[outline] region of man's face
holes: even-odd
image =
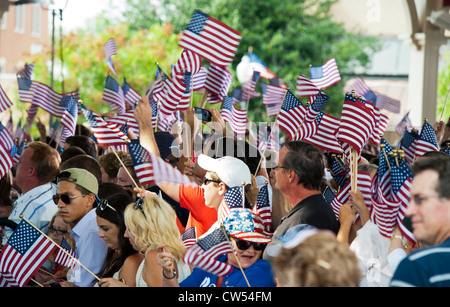
[[[32,165],[30,164],[30,160],[33,154],[33,149],[29,148],[25,148],[21,156],[19,158],[19,162],[17,163],[15,181],[18,187],[19,187],[23,189],[24,188],[20,185],[26,181],[30,174],[30,169]]]
[[[68,181],[60,181],[57,185],[57,194],[61,195],[66,194],[69,196],[70,200],[69,204],[67,204],[61,199],[59,199],[58,206],[59,209],[64,222],[69,223],[76,225],[92,208],[93,201],[91,201],[91,197],[93,194],[84,195],[76,188],[76,184]]]
[[[447,238],[450,233],[450,201],[439,197],[439,193],[435,190],[438,180],[438,172],[431,170],[426,170],[416,175],[413,180],[410,190],[411,198],[406,214],[411,217],[413,232],[416,239],[428,245],[437,245]]]
[[[285,185],[287,178],[287,174],[288,170],[284,168],[283,169],[284,165],[283,165],[285,157],[288,151],[287,147],[283,147],[280,151],[279,153],[277,165],[272,171],[271,174],[273,181],[273,186],[282,192],[283,188],[287,185]]]

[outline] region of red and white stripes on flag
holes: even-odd
[[[233,269],[233,267],[226,263],[217,261],[216,258],[224,254],[234,252],[224,232],[220,227],[198,241],[195,245],[188,249],[183,257],[183,261],[188,264],[218,276],[224,276],[230,273]]]
[[[196,183],[192,182],[189,178],[164,160],[148,151],[137,142],[134,140],[128,143],[129,150],[137,177],[142,186],[149,184],[153,185],[163,183],[175,183],[187,185],[196,185]]]
[[[177,62],[174,66],[171,75],[171,80],[167,79],[163,82],[164,86],[169,85],[164,88],[165,91],[163,96],[159,100],[159,111],[165,115],[170,115],[176,110],[186,110],[189,106],[191,91],[191,80],[196,73],[200,71],[201,65],[201,58],[195,53],[189,50],[183,50]]]
[[[314,145],[315,146],[324,150],[336,153],[342,153],[343,151],[339,142],[336,137],[337,131],[339,128],[340,123],[340,119],[337,118],[325,113],[324,112],[321,120],[320,124],[317,129],[315,135],[303,140]]]
[[[268,105],[276,105],[274,104],[281,106],[283,100],[286,93],[286,89],[281,87],[269,84],[263,83],[261,83],[262,87],[263,99],[263,104]]]
[[[241,33],[235,30],[216,19],[199,10],[195,10],[188,25],[187,25],[179,42],[179,46],[183,48],[194,52],[211,63],[221,66],[226,66],[232,62],[241,39]]]
[[[310,80],[316,87],[320,89],[324,89],[329,87],[341,81],[341,78],[336,61],[334,57],[332,57],[321,66],[310,66]]]
[[[6,243],[0,256],[0,286],[16,286],[23,287],[53,252],[57,246],[52,241],[41,233],[25,220],[22,220]]]
[[[104,121],[103,118],[98,115],[90,110],[88,110],[83,104],[80,107],[87,121],[90,126],[93,133],[99,145],[107,147],[110,146],[119,146],[124,145],[125,142],[129,141],[128,138],[115,124]]]
[[[116,42],[114,38],[110,38],[106,43],[104,46],[104,49],[108,67],[109,67],[114,74],[116,77],[117,75],[117,74],[114,67],[111,56],[117,54],[117,51]]]
[[[10,153],[14,143],[11,135],[9,131],[5,128],[1,122],[0,123],[0,178],[1,178],[10,170],[13,165],[13,160]]]
[[[233,101],[231,97],[227,96],[224,101],[220,112],[225,122],[227,122],[232,130],[236,135],[245,135],[247,120],[247,110],[238,109],[233,105]]]
[[[208,96],[213,96],[208,98],[210,104],[218,103],[223,101],[227,94],[230,88],[232,79],[232,75],[231,74],[226,66],[219,66],[212,64],[210,64],[205,81],[204,86],[208,92]]]
[[[296,95],[300,97],[303,97],[316,96],[320,90],[319,89],[316,85],[303,75],[299,75],[297,79],[296,86]]]
[[[0,86],[0,112],[3,112],[12,106],[12,102],[11,101],[7,96],[1,85]]]
[[[346,94],[341,116],[339,129],[338,130],[337,139],[341,145],[345,156],[350,162],[351,148],[355,150],[358,155],[358,162],[360,158],[362,150],[367,141],[370,139],[374,131],[374,127],[375,123],[374,118],[374,108],[372,103],[368,101],[364,102],[357,97],[351,94]]]

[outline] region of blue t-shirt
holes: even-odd
[[[259,259],[250,267],[244,270],[244,272],[251,287],[275,287],[276,285],[271,265],[267,260]],[[193,272],[179,285],[182,287],[216,287],[217,280],[218,276],[197,268],[194,268]],[[233,267],[232,272],[223,278],[222,287],[248,287],[247,283],[240,269]],[[224,263],[227,259],[228,255],[223,255],[216,260]]]
[[[450,287],[450,237],[440,245],[416,251],[412,253],[400,262],[391,280],[390,286],[395,287],[409,287],[413,286],[420,287]]]

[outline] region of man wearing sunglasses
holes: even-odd
[[[65,222],[71,224],[72,230],[72,234],[76,243],[75,253],[79,261],[92,272],[96,273],[99,272],[104,262],[107,250],[107,245],[104,240],[98,236],[98,228],[96,220],[96,213],[93,209],[97,199],[98,187],[98,180],[94,175],[85,169],[75,168],[70,168],[63,171],[57,175],[57,193],[53,196],[53,200],[59,209],[62,217]],[[77,264],[74,269],[72,275],[68,277],[68,283],[60,283],[64,286],[73,286],[88,287],[93,285],[96,280],[89,272]]]
[[[18,224],[21,220],[20,215],[22,215],[42,231],[46,234],[49,223],[58,210],[53,204],[52,197],[56,190],[56,186],[53,182],[59,170],[61,160],[58,152],[47,144],[39,141],[35,141],[27,144],[17,163],[14,181],[20,190],[20,197],[15,201],[13,210],[8,218]],[[5,227],[5,234],[3,244],[5,244],[7,239],[12,235],[12,229]]]
[[[417,241],[428,247],[413,252],[400,262],[391,281],[391,286],[444,287],[450,287],[450,156],[445,156],[417,160],[413,165],[412,169],[414,176],[410,189],[410,201],[405,215],[411,218],[413,234]]]

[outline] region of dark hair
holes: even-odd
[[[65,150],[61,153],[61,163],[62,163],[75,156],[83,154],[86,154],[84,150],[77,146],[71,146]]]
[[[445,198],[450,199],[450,156],[446,155],[444,156],[437,156],[424,159],[420,159],[414,162],[412,169],[413,174],[416,175],[424,171],[429,170],[436,171],[439,177],[435,189],[439,196]]]
[[[288,151],[285,156],[282,164],[292,170],[298,175],[299,179],[298,183],[303,185],[307,190],[320,190],[323,176],[324,178],[324,155],[317,148],[310,144],[302,141],[290,141],[282,145],[281,148],[286,147]]]
[[[120,185],[116,183],[112,182],[101,182],[99,186],[98,195],[99,199],[105,199],[114,194],[124,194],[130,196],[131,196],[131,192],[127,190],[126,190]]]
[[[99,185],[100,184],[102,180],[102,175],[100,166],[97,160],[91,156],[90,156],[86,154],[81,154],[83,155],[77,155],[69,159],[60,165],[60,171],[63,171],[70,168],[79,168],[84,169],[88,171],[94,175],[97,179]]]
[[[87,136],[83,135],[75,135],[67,138],[66,141],[70,146],[77,146],[84,150],[86,154],[87,154],[91,156],[96,159],[98,158],[98,153],[97,146],[94,140],[91,138]]]
[[[134,200],[128,195],[119,193],[112,195],[106,199],[109,205],[115,209],[115,212],[112,208],[107,207],[102,210],[101,205],[97,206],[96,211],[97,216],[105,219],[118,226],[119,228],[118,238],[120,253],[116,257],[116,251],[109,248],[106,257],[105,261],[98,275],[102,277],[112,277],[114,273],[120,270],[128,256],[135,254],[136,252],[131,245],[128,239],[125,238],[124,235],[126,228],[124,220],[124,216],[125,208]]]

